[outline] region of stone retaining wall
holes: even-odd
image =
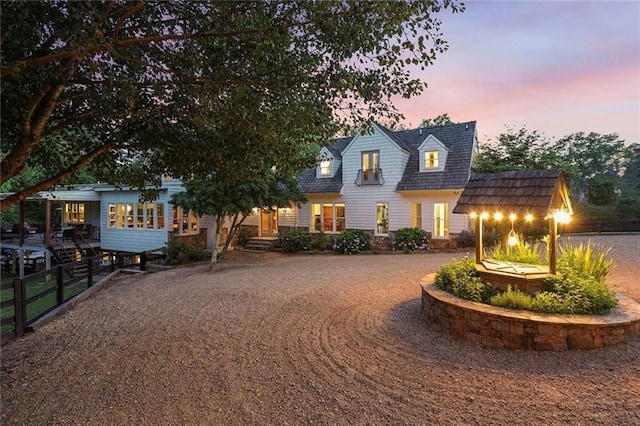
[[[618,293],[619,304],[607,315],[576,315],[542,314],[532,312],[507,309],[461,299],[437,288],[433,283],[433,276],[429,276],[422,281],[422,315],[423,319],[458,339],[469,341],[488,347],[545,351],[559,351],[579,349],[591,349],[625,342],[640,331],[640,304]]]

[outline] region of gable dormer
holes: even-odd
[[[318,162],[316,168],[316,178],[330,178],[334,177],[336,172],[338,169],[340,164],[340,160],[336,159],[329,149],[324,146],[320,151],[318,155]]]
[[[436,137],[430,134],[418,148],[419,154],[419,169],[420,173],[444,171],[449,151],[443,143],[439,141]]]

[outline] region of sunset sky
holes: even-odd
[[[433,65],[418,75],[430,85],[422,95],[408,100],[398,99],[395,106],[406,116],[405,126],[418,126],[423,118],[432,118],[445,112],[455,121],[477,120],[478,136],[482,143],[506,130],[505,125],[539,131],[553,139],[580,131],[617,134],[628,143],[640,143],[640,1],[466,1],[466,12],[460,14],[442,13],[442,31],[450,49],[438,58]]]

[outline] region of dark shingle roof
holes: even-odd
[[[402,178],[397,186],[397,191],[433,189],[448,189],[463,188],[469,180],[473,151],[476,121],[426,128],[395,132],[396,137],[403,142],[409,148],[410,156]],[[430,134],[437,138],[449,151],[444,170],[437,172],[426,172],[420,173],[420,159],[418,148]]]
[[[333,177],[316,177],[316,168],[312,168],[305,170],[302,175],[298,177],[298,186],[303,193],[339,193],[342,188],[342,163]],[[342,161],[342,152],[344,149],[353,138],[354,137],[348,137],[346,138],[340,138],[334,141],[334,143],[327,147],[334,157],[336,159]]]
[[[401,179],[396,188],[397,191],[438,189],[448,189],[463,188],[469,179],[475,136],[476,121],[419,129],[396,131],[391,131],[383,126],[377,125],[392,141],[409,154],[409,159]],[[429,172],[419,173],[419,153],[418,149],[429,135],[434,135],[449,151],[444,170],[437,172]],[[339,192],[342,188],[342,164],[333,178],[316,178],[316,168],[306,170],[299,178],[299,185],[302,192],[309,193]],[[334,144],[328,147],[336,159],[342,160],[342,152],[354,137],[337,139]]]
[[[552,210],[563,208],[572,213],[567,187],[562,172],[554,170],[527,170],[496,173],[483,173],[473,175],[470,179],[459,199],[453,213],[465,213],[486,211],[491,212],[498,210],[508,214],[513,213],[530,213],[540,217],[550,216]]]

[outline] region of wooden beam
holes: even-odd
[[[556,273],[556,268],[557,246],[557,223],[554,217],[549,218],[549,232],[550,236],[549,241],[549,273],[555,275]]]

